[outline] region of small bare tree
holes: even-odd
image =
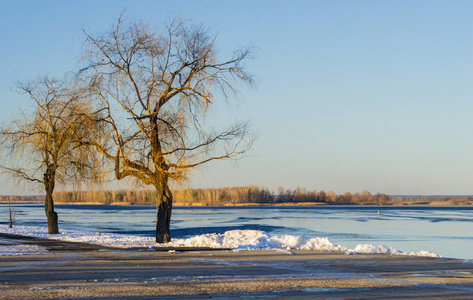
[[[250,53],[250,47],[237,51],[231,59],[222,62],[218,57],[214,43],[215,37],[210,35],[204,27],[175,20],[161,31],[155,30],[148,24],[126,22],[122,16],[111,30],[99,35],[93,35],[85,32],[87,46],[84,57],[85,65],[80,74],[101,101],[107,115],[103,120],[110,128],[115,146],[114,153],[98,147],[106,157],[114,161],[116,179],[134,177],[146,185],[153,186],[157,191],[156,243],[166,243],[170,241],[170,224],[172,208],[172,194],[169,187],[170,181],[180,181],[186,178],[190,170],[210,161],[234,158],[250,149],[254,139],[246,124],[236,124],[225,130],[208,128],[205,123],[210,106],[218,98],[227,99],[236,92],[236,83],[253,84],[252,78],[245,70],[244,64]]]
[[[97,154],[87,152],[86,147],[78,142],[84,135],[89,139],[100,130],[93,127],[98,125],[90,118],[91,107],[83,100],[84,92],[73,88],[71,84],[51,79],[45,76],[36,81],[17,85],[19,92],[26,94],[33,100],[32,112],[22,112],[20,117],[12,121],[9,126],[5,125],[0,129],[0,149],[2,157],[1,168],[21,181],[40,183],[44,188],[46,193],[45,202],[45,209],[48,225],[48,234],[58,234],[58,217],[54,209],[53,193],[57,182],[64,185],[70,180],[78,180],[82,178],[94,179],[99,178]]]

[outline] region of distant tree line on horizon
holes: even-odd
[[[322,191],[309,190],[299,187],[295,189],[286,189],[280,186],[276,193],[264,187],[254,186],[196,189],[179,189],[173,190],[175,205],[192,205],[215,206],[227,205],[256,204],[301,203],[349,204],[364,205],[389,205],[405,203],[415,204],[442,203],[456,205],[464,205],[473,203],[473,196],[390,196],[380,193],[373,194],[366,190],[359,193],[352,193],[336,194],[331,191]],[[155,193],[151,190],[130,190],[62,191],[55,192],[55,197],[58,202],[66,203],[128,204],[133,205],[152,205],[156,204]],[[0,202],[6,202],[43,202],[45,196],[13,196],[0,196]]]
[[[380,205],[389,204],[390,200],[388,195],[378,193],[374,195],[367,191],[363,191],[360,193],[346,193],[338,195],[331,191],[327,192],[323,191],[309,191],[304,188],[289,189],[279,188],[277,193],[273,193],[267,188],[255,186],[242,186],[240,187],[212,188],[202,189],[181,189],[173,190],[174,200],[174,205],[202,205],[217,206],[224,205],[257,204],[298,203],[320,203],[343,204],[369,204]],[[149,190],[110,190],[108,191],[63,191],[55,193],[56,200],[59,202],[70,203],[90,202],[94,203],[115,204],[150,205],[155,203],[154,193]]]
[[[214,188],[200,189],[181,189],[173,190],[174,200],[175,205],[207,205],[211,206],[249,204],[304,203],[358,204],[386,205],[390,203],[390,196],[378,193],[374,195],[365,190],[360,193],[346,193],[338,195],[331,191],[326,192],[322,190],[320,191],[309,190],[299,187],[295,189],[286,189],[279,187],[277,193],[272,192],[267,188],[255,186],[243,186],[239,187]],[[150,205],[155,203],[154,194],[149,190],[113,190],[111,191],[87,191],[77,192],[71,191],[61,192],[57,192],[56,197],[57,201],[68,203],[93,202],[97,202],[107,204],[119,204]]]
[[[453,196],[438,195],[434,196],[392,196],[390,201],[394,204],[399,203],[411,203],[415,204],[442,203],[447,203],[453,205],[465,205],[473,203],[473,196]]]

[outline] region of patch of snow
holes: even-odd
[[[231,248],[235,250],[271,250],[279,249],[294,250],[298,249],[303,250],[342,251],[344,251],[348,248],[338,245],[334,245],[326,238],[308,238],[304,236],[293,236],[289,235],[279,236],[270,236],[265,232],[257,230],[233,230],[220,234],[205,234],[185,239],[173,239],[170,243],[162,246],[187,247],[200,247],[223,248]]]
[[[349,249],[345,252],[350,255],[355,254],[380,254],[403,255],[416,256],[431,257],[441,257],[437,254],[429,251],[424,250],[417,252],[406,253],[384,245],[375,246],[371,244],[359,244],[353,249]]]
[[[359,244],[353,249],[349,249],[345,252],[348,254],[391,254],[398,255],[403,253],[399,251],[391,247],[390,247],[383,245],[375,246],[371,244]]]
[[[462,260],[463,263],[469,264],[473,264],[473,259],[465,259],[467,260]]]
[[[7,225],[0,225],[0,232],[10,234],[15,234],[34,237],[38,238],[56,240],[74,242],[80,242],[108,246],[128,248],[133,247],[154,246],[155,242],[155,239],[151,237],[145,237],[108,233],[101,233],[99,236],[98,232],[93,232],[70,230],[60,230],[60,234],[49,235],[46,228],[29,226],[15,226],[9,229]]]
[[[61,288],[46,286],[43,287],[32,287],[28,290],[32,291],[45,290],[57,290],[61,289]]]
[[[283,253],[289,255],[293,255],[296,254],[288,249],[276,249],[276,252]]]
[[[46,248],[34,245],[14,244],[10,244],[12,245],[0,245],[0,256],[13,255],[20,255],[37,254],[41,254],[48,253],[48,251]]]
[[[407,255],[413,256],[417,256],[432,257],[441,257],[441,256],[433,252],[428,251],[424,250],[422,250],[418,252],[412,252]]]

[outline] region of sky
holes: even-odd
[[[233,50],[245,45],[255,45],[254,57],[247,62],[249,72],[256,76],[256,88],[241,88],[238,105],[231,105],[229,109],[219,107],[213,112],[216,122],[247,120],[258,134],[258,140],[250,153],[238,161],[215,162],[198,171],[188,185],[195,188],[258,185],[276,191],[280,186],[293,189],[299,186],[312,190],[340,193],[366,190],[394,195],[473,195],[473,1],[230,1],[119,1],[92,1],[88,0],[50,1],[0,0],[0,88],[1,122],[8,122],[21,108],[28,107],[29,100],[11,90],[14,82],[34,79],[43,74],[60,77],[67,72],[77,70],[84,39],[82,28],[92,32],[99,32],[109,29],[125,8],[127,16],[160,26],[175,17],[206,25],[217,36],[216,44],[223,57],[230,57]],[[16,186],[1,178],[0,194],[25,194],[28,188]]]

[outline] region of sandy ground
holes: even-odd
[[[18,242],[34,243],[50,249],[50,253],[38,255],[0,256],[0,299],[69,299],[73,298],[106,299],[160,299],[276,299],[392,299],[404,298],[411,299],[473,299],[473,264],[461,260],[385,255],[346,255],[342,253],[307,251],[295,251],[291,254],[274,251],[247,251],[243,252],[223,251],[181,251],[159,252],[152,250],[119,250],[43,240],[18,240]]]

